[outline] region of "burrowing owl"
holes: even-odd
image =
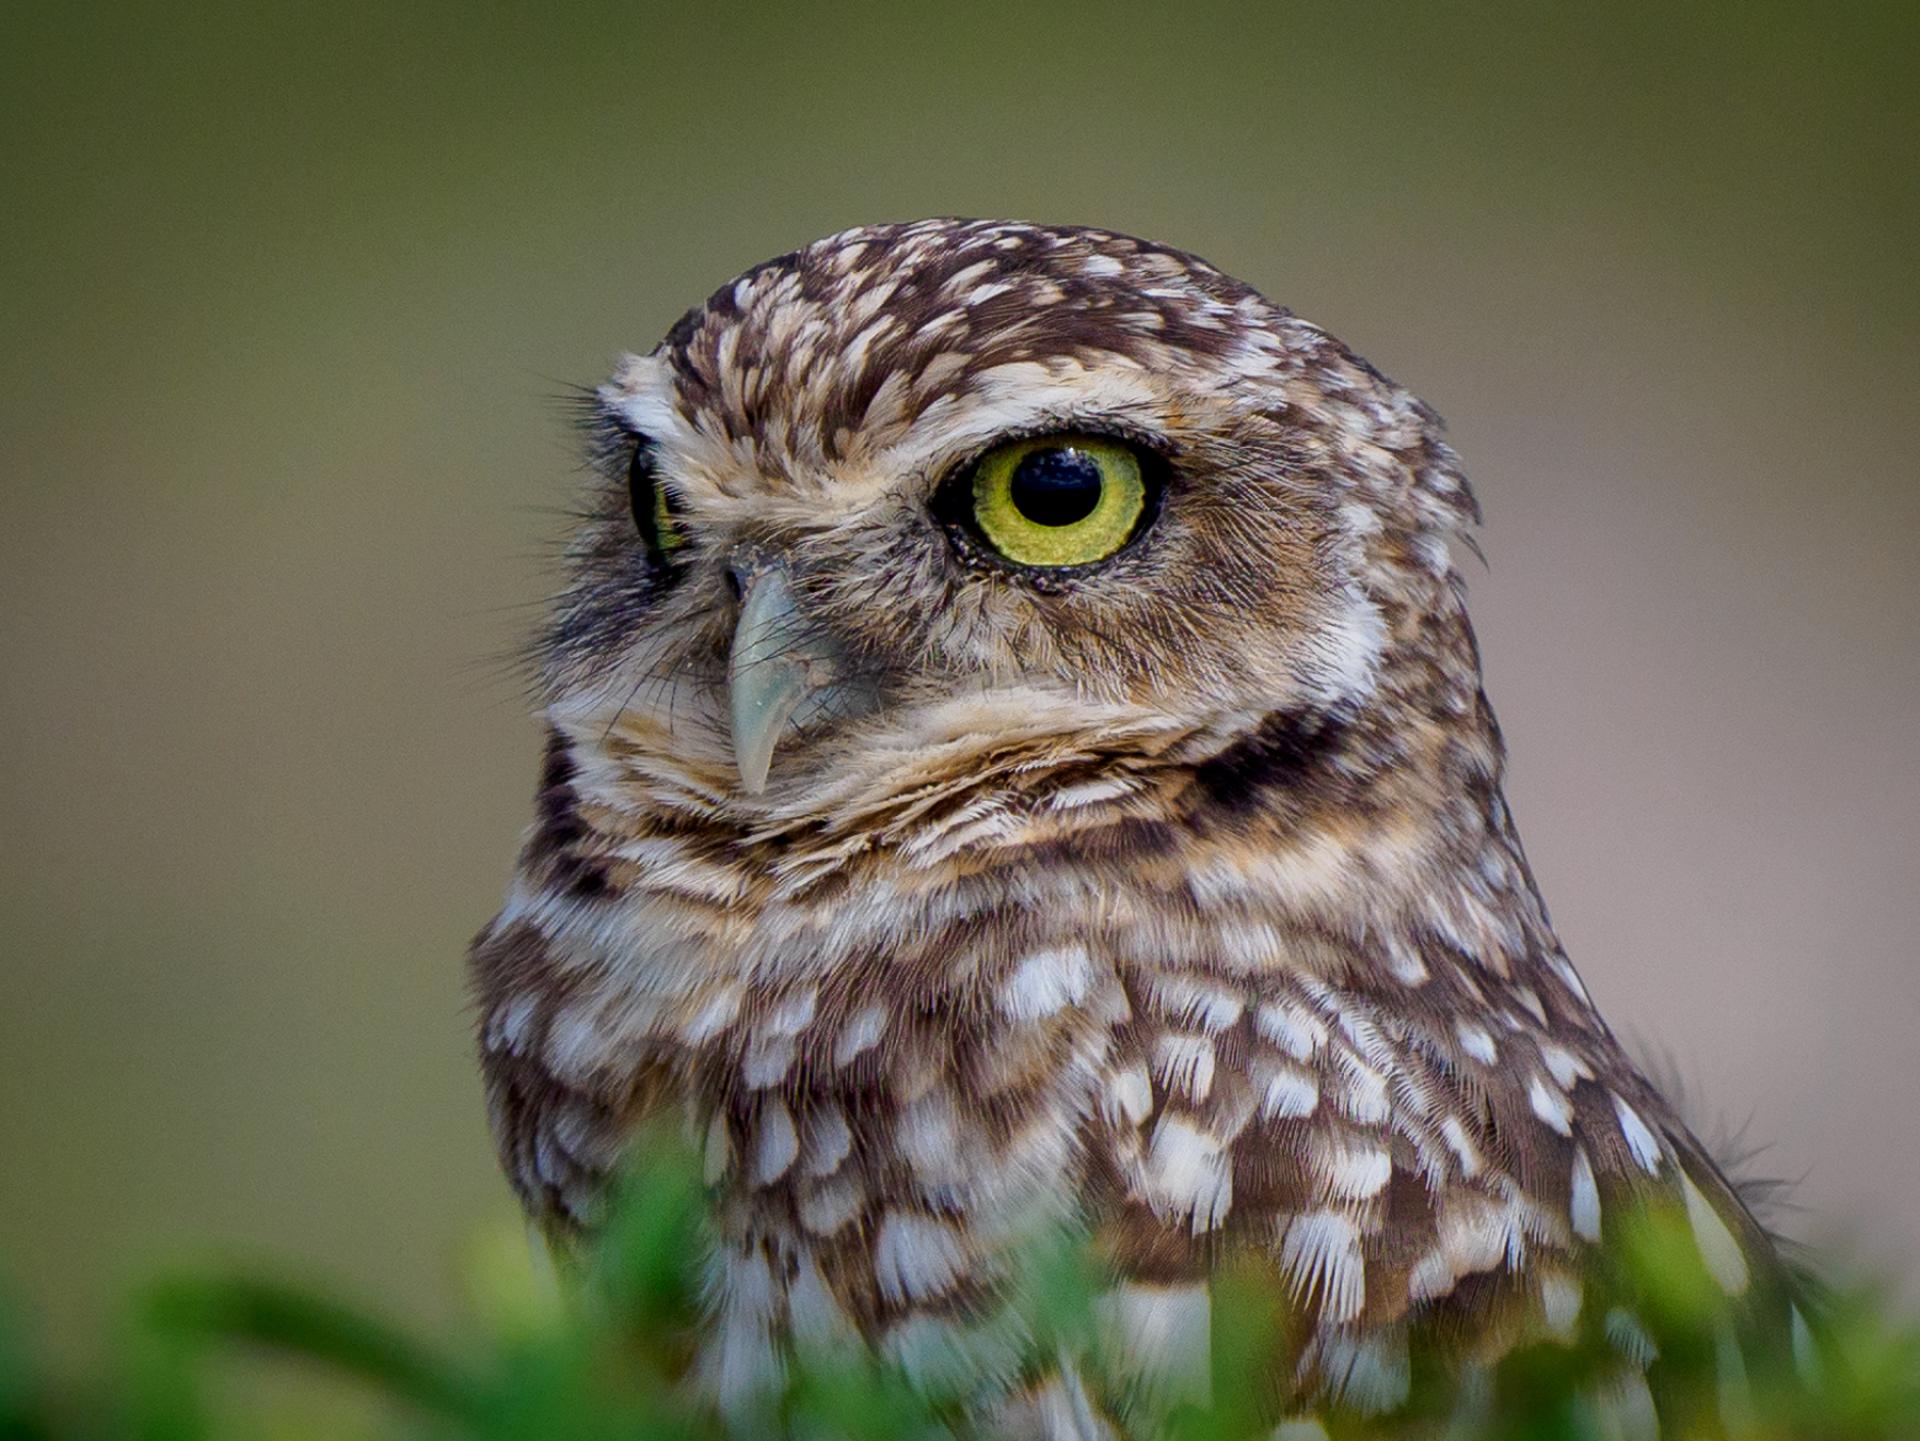
[[[1466,1372],[1510,1344],[1592,1323],[1587,1286],[1620,1213],[1649,1195],[1683,1208],[1711,1276],[1758,1308],[1785,1307],[1770,1244],[1692,1135],[1615,1044],[1552,932],[1502,797],[1502,753],[1451,553],[1477,513],[1434,413],[1329,336],[1191,255],[1101,230],[939,220],[850,230],[755,268],[718,291],[597,392],[597,480],[541,650],[548,743],[537,813],[508,902],[472,952],[492,1119],[508,1175],[550,1235],[589,1228],[624,1141],[650,1113],[683,1113],[706,1146],[719,1251],[702,1379],[724,1405],[746,1405],[808,1336],[862,1336],[913,1370],[969,1366],[1011,1432],[1088,1435],[1204,1385],[1212,1273],[1232,1255],[1264,1260],[1299,1322],[1274,1366],[1276,1410],[1392,1407],[1409,1387],[1409,1336],[1437,1336]],[[1010,1245],[1061,1215],[1089,1225],[1113,1278],[1103,1309],[1126,1394],[1093,1396],[1069,1357],[1049,1377],[1005,1377],[987,1327]],[[1653,1404],[1627,1367],[1620,1406],[1646,1420]]]

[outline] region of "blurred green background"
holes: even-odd
[[[1492,690],[1515,754],[1512,799],[1567,945],[1610,1017],[1677,1061],[1704,1104],[1773,1146],[1762,1167],[1803,1179],[1794,1225],[1896,1275],[1920,1249],[1920,726],[1920,471],[1913,436],[1920,383],[1920,6],[1268,6],[8,6],[0,46],[0,467],[0,1263],[78,1355],[128,1278],[179,1255],[268,1256],[422,1320],[447,1314],[460,1238],[511,1210],[485,1138],[464,1010],[462,948],[496,903],[531,796],[538,734],[504,655],[531,626],[577,473],[560,390],[596,378],[743,266],[848,224],[936,212],[1111,225],[1194,249],[1340,334],[1447,414],[1487,508],[1490,570],[1472,577]]]

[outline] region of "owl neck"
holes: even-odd
[[[1229,902],[1285,918],[1300,929],[1343,939],[1360,955],[1373,954],[1388,975],[1431,970],[1434,953],[1484,986],[1524,985],[1542,965],[1566,968],[1502,794],[1503,755],[1493,715],[1477,685],[1467,694],[1427,691],[1423,697],[1394,685],[1367,707],[1274,711],[1236,740],[1194,766],[1179,808],[1188,856],[1186,870],[1198,904]]]

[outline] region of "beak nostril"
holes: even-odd
[[[729,567],[726,572],[726,584],[732,598],[737,602],[741,600],[745,589],[739,569],[734,567]]]

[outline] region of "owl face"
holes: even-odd
[[[604,726],[660,786],[743,811],[832,805],[853,785],[913,784],[931,750],[1027,758],[1199,745],[1276,712],[1364,706],[1386,632],[1373,548],[1389,530],[1414,543],[1438,527],[1404,515],[1417,480],[1404,452],[1431,444],[1431,417],[1328,338],[1193,258],[1104,232],[943,220],[846,232],[749,272],[689,314],[651,355],[629,359],[596,397],[599,494],[571,553],[572,575],[546,649],[556,715],[577,727]]]

